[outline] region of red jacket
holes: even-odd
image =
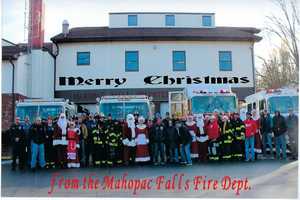
[[[245,137],[248,138],[255,135],[255,134],[257,130],[257,124],[255,120],[251,119],[247,119],[244,121],[245,127]]]
[[[210,138],[208,139],[216,139],[220,136],[219,127],[217,120],[215,120],[215,121],[211,123],[212,122],[209,122],[206,128],[208,137]]]

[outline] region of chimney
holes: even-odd
[[[43,45],[44,41],[44,5],[43,0],[30,0],[29,23],[28,42],[29,46],[34,49],[41,49]]]
[[[62,32],[64,35],[65,38],[69,32],[69,24],[67,20],[64,20],[62,24]]]

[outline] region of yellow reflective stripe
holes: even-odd
[[[117,163],[122,163],[122,160],[118,160]]]
[[[95,161],[95,164],[100,164],[100,161]]]
[[[107,164],[113,164],[112,161],[107,161]]]

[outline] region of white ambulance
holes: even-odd
[[[263,90],[247,97],[245,98],[247,106],[247,110],[249,111],[256,110],[257,113],[261,113],[265,108],[273,117],[275,111],[278,110],[283,116],[287,116],[288,114],[288,110],[291,109],[296,113],[294,114],[298,114],[298,91],[297,89],[289,88],[283,88],[279,89],[273,89]]]
[[[99,107],[98,109],[100,113],[102,113],[107,117],[110,113],[113,119],[123,120],[121,119],[126,119],[127,114],[132,114],[137,113],[141,116],[142,116],[146,119],[152,118],[153,116],[153,111],[154,107],[150,100],[148,96],[144,95],[115,95],[111,96],[105,96],[96,99],[98,103]]]
[[[195,85],[187,87],[185,90],[181,91],[173,92],[169,92],[169,102],[170,114],[177,116],[184,116],[189,113],[191,113],[195,115],[199,114],[208,113],[212,113],[216,110],[226,113],[231,112],[237,112],[238,108],[237,98],[235,93],[233,93],[230,86],[226,85]]]
[[[24,121],[25,117],[27,116],[29,117],[31,122],[33,122],[37,116],[39,116],[43,119],[47,119],[49,115],[53,118],[58,117],[60,113],[64,112],[68,118],[76,114],[76,106],[72,103],[69,102],[69,100],[62,99],[58,98],[60,99],[26,99],[22,101],[17,102],[16,107],[16,117],[20,117],[20,121]]]

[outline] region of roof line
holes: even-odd
[[[17,46],[18,45],[10,41],[3,38],[2,39],[2,40],[13,45]]]
[[[203,16],[203,14],[206,15],[204,14],[211,15],[215,15],[215,13],[203,12],[204,13],[200,12],[110,12],[109,15],[118,14],[183,14],[198,15],[202,14]]]

